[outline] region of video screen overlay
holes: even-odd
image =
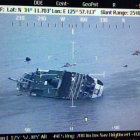
[[[82,8],[62,8],[46,7],[0,6],[0,29],[1,33],[0,38],[0,134],[25,133],[65,132],[92,131],[109,131],[140,130],[140,122],[139,118],[140,114],[140,56],[140,10],[118,9],[104,9],[88,8],[85,10]]]

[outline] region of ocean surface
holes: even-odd
[[[140,50],[140,18],[133,17],[123,17],[124,24],[122,21],[122,17],[108,17],[108,23],[101,23],[101,17],[88,17],[88,21],[83,23],[80,22],[80,17],[76,16],[65,16],[65,20],[62,28],[61,16],[46,16],[46,21],[42,21],[42,27],[41,25],[41,21],[37,21],[37,15],[26,15],[25,20],[23,21],[16,21],[17,15],[0,14],[0,134],[15,133],[53,132],[86,131],[136,130],[140,130],[140,55],[132,55],[136,50]],[[37,70],[35,68],[73,71],[88,74],[92,74],[104,83],[104,92],[102,97],[94,99],[78,100],[74,101],[75,107],[71,108],[71,100],[66,100],[40,97],[31,97],[27,92],[20,96],[16,88],[16,84],[8,79],[9,76],[17,79],[22,76],[25,72],[31,72]],[[72,63],[76,63],[76,66],[66,68],[62,67],[67,62]],[[26,64],[25,59],[27,56],[31,58],[31,62],[27,63]],[[129,65],[126,67],[122,67],[125,65]],[[84,120],[88,117],[88,121]]]

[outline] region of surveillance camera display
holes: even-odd
[[[0,38],[0,134],[25,133],[65,132],[92,131],[140,130],[140,71],[140,17],[128,17],[123,15],[119,16],[93,16],[65,15],[21,14],[0,13],[0,29],[1,33]]]

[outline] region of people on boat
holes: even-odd
[[[68,67],[75,66],[77,64],[75,63],[71,64],[67,62],[63,67]]]
[[[67,62],[64,66],[65,67],[70,67],[71,65],[71,64]]]
[[[140,51],[136,50],[132,55],[139,55],[140,53]]]
[[[38,75],[39,73],[40,75],[38,67],[36,70],[36,74]]]

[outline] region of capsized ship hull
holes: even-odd
[[[40,96],[56,98],[69,99],[74,98],[72,99],[90,98],[94,98],[102,96],[103,92],[103,83],[95,78],[88,76],[90,75],[81,74],[74,72],[63,71],[51,70],[38,70],[37,68],[36,72],[26,73],[19,79],[21,80],[13,80],[17,82],[17,88],[19,91],[23,91],[28,92],[33,96]],[[14,79],[10,78],[8,79],[12,80]]]

